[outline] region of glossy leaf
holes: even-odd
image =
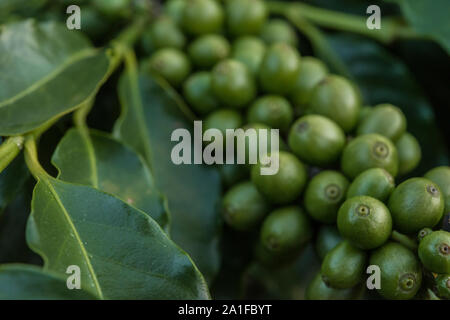
[[[32,203],[32,210],[27,227],[27,240],[31,248],[43,257],[45,270],[49,270],[63,275],[69,265],[79,265],[81,272],[81,284],[84,289],[103,299],[206,299],[209,295],[204,279],[189,257],[170,240],[156,222],[144,213],[115,197],[88,186],[70,184],[50,177],[40,178],[35,188]]]
[[[74,110],[94,95],[110,70],[111,62],[107,51],[92,48],[89,42],[78,31],[71,31],[64,25],[51,22],[39,23],[33,20],[4,25],[0,30],[0,135],[6,136],[25,133],[34,129],[57,117]]]
[[[423,155],[420,167],[415,171],[415,175],[420,175],[433,166],[449,163],[448,153],[444,142],[436,124],[434,113],[432,108],[415,81],[413,76],[403,62],[393,56],[385,49],[375,42],[359,36],[342,34],[336,34],[326,37],[329,43],[343,63],[351,76],[361,90],[365,103],[369,105],[375,105],[381,103],[391,103],[400,107],[406,115],[408,123],[408,130],[419,140]]]
[[[137,75],[131,69],[120,78],[119,91],[122,108],[122,115],[117,124],[115,130],[117,136],[144,156],[151,168],[158,188],[168,199],[172,219],[171,228],[171,236],[173,240],[189,253],[209,283],[213,279],[219,268],[220,257],[218,240],[219,236],[219,215],[218,205],[220,200],[221,186],[219,174],[215,168],[199,165],[175,165],[171,158],[171,151],[175,143],[171,142],[171,133],[178,128],[192,129],[192,122],[188,121],[176,94],[173,90],[160,80],[147,75]]]
[[[85,130],[75,128],[68,131],[59,144],[51,160],[60,172],[58,179],[73,183],[89,185],[116,196],[124,201],[148,214],[164,228],[168,227],[169,217],[164,206],[164,200],[156,188],[153,177],[144,161],[132,150],[105,133],[98,131],[85,132]]]
[[[430,37],[442,45],[442,46],[450,55],[450,21],[449,17],[450,7],[450,2],[447,0],[435,0],[431,1],[427,0],[390,0],[391,2],[395,2],[399,4],[404,16],[409,23],[417,32]]]
[[[0,174],[0,216],[5,209],[8,204],[12,201],[17,194],[22,188],[25,182],[29,176],[28,170],[25,163],[22,155],[20,155],[9,164]]]
[[[96,299],[93,295],[88,292],[81,289],[77,289],[69,290],[66,283],[66,279],[63,276],[48,272],[44,272],[41,268],[30,265],[10,264],[12,265],[0,265],[0,300],[77,300],[85,300]]]

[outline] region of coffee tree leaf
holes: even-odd
[[[92,130],[88,132],[82,129],[74,128],[68,131],[59,143],[52,158],[52,162],[58,169],[60,173],[58,179],[68,182],[80,184],[89,185],[103,191],[114,195],[131,205],[143,211],[149,215],[165,230],[169,225],[169,215],[165,207],[165,201],[155,186],[154,179],[143,159],[131,149],[126,146],[106,133]]]
[[[132,147],[143,156],[149,165],[154,175],[157,187],[167,197],[171,214],[171,236],[173,240],[189,253],[209,283],[218,272],[220,262],[219,239],[219,224],[220,214],[218,208],[221,195],[221,185],[220,176],[217,169],[203,165],[175,165],[171,158],[171,149],[176,144],[171,142],[171,133],[178,128],[187,128],[192,134],[192,122],[188,121],[182,105],[173,89],[160,79],[149,75],[139,75],[129,67],[120,80],[119,85],[119,94],[122,106],[122,114],[115,127],[115,134],[123,141]]]
[[[99,87],[105,80],[112,67],[110,56],[107,50],[94,49],[87,40],[79,31],[69,31],[65,25],[52,22],[39,23],[33,20],[26,20],[22,22],[13,23],[0,27],[0,135],[7,136],[26,133],[43,125],[48,122],[74,110],[95,95]]]
[[[63,276],[50,272],[45,272],[40,267],[22,264],[6,264],[0,266],[0,299],[3,300],[91,300],[97,298],[83,289],[75,289],[71,290],[67,288],[66,280]]]
[[[15,197],[21,190],[25,182],[29,177],[29,173],[22,154],[20,155],[12,161],[0,174],[0,217],[7,206]]]
[[[400,7],[403,15],[411,26],[419,33],[429,37],[441,44],[444,49],[450,54],[450,21],[448,17],[450,10],[450,2],[446,0],[436,0],[432,1],[422,0],[390,0],[388,1],[397,3]]]
[[[32,202],[32,211],[27,226],[27,241],[31,249],[40,255],[44,261],[44,269],[63,275],[69,266],[74,265],[80,267],[81,287],[102,299],[208,299],[209,295],[204,279],[188,255],[171,241],[157,223],[146,214],[111,195],[88,186],[71,184],[47,176],[41,178],[35,187]]]

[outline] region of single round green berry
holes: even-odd
[[[426,227],[433,228],[440,220],[444,211],[444,201],[443,196],[437,185],[428,179],[422,178],[411,178],[398,185],[390,196],[389,203],[389,207],[394,223],[394,228],[399,231],[406,234],[415,233]]]
[[[289,254],[302,248],[312,237],[312,227],[308,217],[298,206],[293,206],[276,209],[267,216],[264,221],[261,229],[260,240],[263,246],[270,252],[272,252],[276,255],[280,255]]]
[[[417,235],[417,240],[420,242],[427,236],[433,232],[434,231],[430,228],[424,228],[420,230]]]
[[[421,287],[422,279],[422,272],[420,263],[413,252],[402,245],[394,242],[390,242],[379,248],[372,253],[370,259],[370,265],[375,265],[380,268],[381,278],[380,289],[376,290],[386,299],[401,300],[412,299]]]
[[[151,39],[151,42],[155,49],[167,48],[171,48],[182,49],[186,43],[186,39],[184,35],[172,19],[164,16],[159,18],[154,22],[150,25],[149,31]]]
[[[327,286],[323,281],[320,271],[313,279],[307,287],[305,293],[305,300],[350,300],[358,298],[361,295],[362,289],[358,286],[348,289],[338,289]]]
[[[421,261],[425,268],[432,272],[442,274],[446,274],[450,273],[450,232],[439,230],[440,231],[435,231],[423,238],[419,245],[418,253]]]
[[[444,208],[445,213],[450,213],[450,166],[441,166],[433,169],[427,172],[424,177],[432,181],[439,186],[440,189],[445,200],[445,210]]]
[[[260,36],[266,43],[270,45],[276,43],[282,42],[292,46],[293,47],[298,47],[298,40],[295,29],[289,23],[284,20],[280,19],[272,19],[263,25]]]
[[[263,219],[269,211],[270,207],[264,197],[259,193],[254,185],[249,180],[238,184],[230,189],[224,196],[222,206],[222,211],[225,222],[234,229],[242,231],[249,230],[257,226]]]
[[[252,74],[252,75],[256,75],[259,71],[261,63],[264,57],[266,50],[266,46],[262,40],[256,37],[250,36],[244,36],[235,40],[232,47],[232,58],[244,64]]]
[[[293,112],[292,107],[288,100],[281,96],[273,95],[267,95],[258,99],[251,105],[249,109],[247,118],[249,122],[257,122],[265,124],[273,128],[279,129],[285,132],[288,130],[291,123],[293,119]]]
[[[181,26],[183,17],[184,9],[186,4],[186,0],[168,0],[164,5],[164,13],[168,15],[177,25]]]
[[[217,129],[221,131],[224,137],[226,136],[226,129],[236,129],[242,126],[243,122],[242,117],[240,113],[234,110],[228,109],[221,109],[215,111],[208,115],[204,121],[203,126],[203,130],[205,131],[209,129],[213,128]]]
[[[436,288],[437,292],[439,296],[440,297],[444,299],[450,299],[450,274],[442,274],[437,276],[435,280]]]
[[[321,268],[321,272],[324,283],[333,288],[344,289],[353,287],[362,281],[365,270],[365,267],[367,259],[367,255],[365,251],[353,246],[349,241],[344,240],[328,253],[323,260]]]
[[[184,7],[182,19],[182,24],[184,29],[188,34],[195,35],[201,35],[211,33],[216,33],[222,30],[224,22],[224,13],[220,4],[215,0],[188,0]]]
[[[320,259],[323,260],[327,253],[336,247],[343,240],[336,226],[332,225],[321,225],[316,237],[315,248],[317,253]]]
[[[279,151],[281,152],[270,154],[270,156],[275,158],[275,163],[278,157],[278,171],[272,175],[263,175],[261,169],[275,165],[272,163],[267,164],[259,163],[251,168],[251,179],[261,193],[269,199],[272,203],[281,204],[289,203],[299,198],[305,186],[307,178],[307,173],[306,168],[301,161],[296,158],[293,154],[283,151]]]
[[[373,107],[371,111],[359,124],[357,130],[357,134],[360,135],[372,133],[377,133],[385,136],[395,143],[406,131],[406,118],[402,111],[397,107],[390,104],[381,104]]]
[[[154,72],[159,75],[163,78],[173,86],[176,87],[180,86],[187,77],[191,71],[191,67],[190,62],[186,55],[181,51],[177,49],[169,48],[165,48],[157,51],[151,56],[148,62],[148,67],[150,71]]]
[[[184,84],[183,89],[183,93],[186,100],[196,113],[203,115],[207,114],[219,108],[220,104],[218,100],[215,96],[212,91],[211,84],[211,74],[208,72],[200,72],[193,74],[188,78]]]
[[[312,165],[323,166],[329,165],[338,160],[344,148],[346,142],[346,138],[342,129],[333,121],[325,117],[318,115],[307,115],[299,119],[293,124],[289,133],[288,140],[289,145],[292,150],[299,158]]]
[[[215,64],[224,59],[227,58],[231,51],[229,42],[222,36],[220,35],[211,34],[201,36],[196,39],[189,45],[188,50],[189,56],[191,60],[196,67],[204,69],[213,67]]]
[[[225,8],[227,19],[227,25],[229,33],[233,36],[249,35],[254,34],[258,34],[266,21],[268,14],[265,2],[261,0],[227,0],[226,3]]]
[[[416,138],[411,134],[406,132],[397,140],[396,144],[396,148],[398,152],[399,162],[399,175],[404,175],[409,173],[415,169],[418,165],[421,159],[421,149],[419,144]]]
[[[383,168],[394,177],[397,175],[398,169],[398,156],[396,148],[391,141],[383,136],[376,134],[369,134],[360,136],[350,141],[344,149],[341,158],[341,169],[345,175],[352,179],[356,178],[362,172],[371,168]]]
[[[329,75],[321,80],[313,89],[309,100],[307,112],[315,114],[319,114],[328,117],[334,121],[346,132],[351,131],[356,125],[359,117],[360,105],[360,97],[353,84],[346,79],[342,77],[334,75]]]
[[[245,65],[238,61],[229,59],[230,60],[224,60],[215,66],[212,72],[212,88],[214,93],[223,104],[227,106],[238,108],[244,107],[252,101],[256,94],[256,87],[252,77]]]
[[[356,196],[345,201],[339,210],[337,217],[337,224],[340,234],[351,242],[356,247],[367,250],[376,248],[384,244],[390,237],[392,230],[392,219],[388,209],[380,200],[366,196]]]
[[[228,164],[224,163],[224,164],[219,166],[218,169],[219,169],[222,180],[222,182],[225,188],[229,188],[242,181],[249,177],[249,172],[248,167],[244,165],[234,164]]]
[[[369,115],[373,108],[374,107],[368,106],[362,106],[360,110],[358,124],[359,124]]]
[[[379,168],[372,168],[364,171],[355,178],[351,184],[347,192],[347,199],[357,196],[369,196],[384,202],[388,199],[395,187],[395,183],[393,177],[386,170]]]
[[[300,69],[298,73],[291,92],[289,96],[292,103],[297,110],[298,108],[298,113],[303,114],[305,113],[313,88],[322,80],[325,78],[328,73],[328,70],[324,63],[318,59],[313,57],[303,57],[301,62]]]
[[[261,64],[259,75],[259,80],[262,88],[265,92],[270,93],[283,95],[289,93],[292,89],[300,67],[300,56],[296,49],[289,45],[284,43],[277,43],[270,46],[267,50]]]
[[[312,178],[305,191],[304,201],[305,209],[312,218],[323,223],[335,223],[339,208],[345,199],[345,196],[349,183],[346,177],[339,172],[328,170],[319,173]]]

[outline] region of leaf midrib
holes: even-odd
[[[79,235],[71,219],[69,214],[63,204],[59,196],[51,183],[48,179],[43,179],[43,180],[49,189],[56,202],[61,209],[66,219],[69,226],[73,231],[82,253],[85,259],[88,269],[91,274],[97,293],[100,299],[104,299],[103,293],[99,283],[95,272],[88,256],[86,249],[83,244]]]
[[[12,97],[7,99],[0,103],[0,109],[11,104],[32,93],[37,90],[45,84],[56,78],[56,77],[64,72],[68,67],[77,62],[88,57],[93,56],[98,52],[98,49],[92,48],[88,48],[83,50],[82,50],[73,55],[69,56],[67,60],[58,67],[48,74],[32,84],[28,87]]]

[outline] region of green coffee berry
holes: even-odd
[[[307,112],[326,116],[334,121],[346,132],[351,131],[356,125],[358,120],[360,108],[360,97],[353,84],[346,79],[342,77],[334,75],[329,75],[321,80],[313,89],[309,100]]]
[[[367,134],[356,138],[349,142],[343,151],[341,159],[341,168],[345,175],[352,179],[356,178],[362,172],[371,168],[383,168],[394,177],[397,175],[398,169],[398,156],[396,148],[391,141],[383,136],[376,134]]]
[[[162,17],[156,20],[150,27],[149,31],[151,39],[152,44],[155,49],[167,48],[171,48],[182,49],[186,43],[186,39],[184,35],[178,27],[173,20],[167,17]]]
[[[359,296],[361,292],[361,288],[357,286],[353,288],[347,289],[338,289],[327,286],[323,281],[320,271],[313,279],[310,283],[306,289],[305,296],[305,300],[350,300],[355,299]]]
[[[229,33],[234,36],[258,34],[266,21],[268,14],[265,2],[261,0],[227,0],[225,8],[227,19],[227,25]]]
[[[272,19],[263,26],[261,31],[260,36],[268,45],[281,42],[281,43],[285,43],[294,47],[298,47],[298,40],[295,29],[287,22],[281,19]]]
[[[369,196],[384,202],[388,199],[395,187],[395,183],[393,178],[385,169],[377,168],[372,168],[364,171],[355,178],[351,184],[348,190],[347,195],[347,199],[357,196]]]
[[[394,223],[394,228],[399,231],[406,234],[418,232],[421,229],[426,227],[433,228],[440,220],[444,211],[444,200],[441,192],[438,186],[428,179],[422,178],[413,178],[405,181],[396,187],[389,199],[389,207]]]
[[[148,62],[148,67],[151,71],[156,73],[162,77],[172,85],[172,86],[177,87],[186,79],[189,74],[191,70],[191,66],[188,58],[183,52],[176,49],[170,48],[165,48],[157,51],[153,54]]]
[[[406,131],[406,119],[404,114],[399,108],[389,104],[381,104],[373,107],[371,111],[359,124],[357,128],[357,134],[360,135],[372,133],[377,133],[385,136],[395,143]]]
[[[337,220],[338,229],[341,235],[348,240],[355,246],[362,249],[374,249],[384,244],[390,237],[392,230],[392,219],[388,209],[382,202],[374,198],[363,196],[358,196],[346,200],[338,211]]]
[[[217,33],[222,29],[224,21],[224,13],[222,8],[218,2],[214,0],[188,0],[183,8],[182,25],[186,33],[193,35],[201,35],[211,33]]]
[[[220,104],[218,100],[212,91],[211,84],[211,74],[208,72],[199,72],[194,74],[193,74],[188,78],[184,84],[183,89],[183,93],[186,100],[196,113],[203,115],[207,114],[219,108]]]
[[[243,231],[252,229],[259,224],[269,211],[269,205],[263,196],[259,193],[254,185],[249,180],[238,184],[232,188],[224,195],[222,207],[222,211],[225,222],[234,229]]]
[[[403,175],[407,174],[416,168],[419,163],[421,159],[421,149],[419,144],[415,137],[410,134],[406,132],[397,140],[396,144],[396,148],[398,152],[399,162],[399,175]]]
[[[445,213],[450,213],[450,166],[441,166],[441,167],[437,167],[427,172],[424,177],[432,181],[439,186],[440,189],[445,200]]]
[[[441,274],[446,274],[450,273],[450,233],[446,231],[441,230],[439,231],[435,231],[423,238],[419,245],[418,253],[421,261],[425,268],[433,272]]]
[[[279,94],[281,95],[289,93],[292,89],[300,66],[300,56],[296,49],[285,43],[276,43],[269,47],[266,52],[260,67],[259,78],[260,84],[263,90],[268,93]]]
[[[232,52],[232,58],[244,64],[253,75],[257,75],[258,72],[266,51],[266,46],[262,40],[256,37],[250,36],[244,36],[239,38],[233,43]]]
[[[353,246],[349,241],[344,240],[326,255],[322,263],[321,272],[324,283],[333,288],[344,289],[353,287],[362,281],[365,271],[365,267],[367,259],[367,255],[366,252]]]
[[[224,60],[216,65],[212,71],[212,88],[214,93],[217,97],[224,105],[237,108],[240,108],[244,107],[253,100],[256,94],[256,87],[252,77],[245,65],[238,61],[229,59],[230,60]]]
[[[310,216],[316,220],[325,223],[335,223],[338,211],[340,206],[345,199],[345,195],[349,184],[348,180],[339,172],[329,170],[331,171],[323,171],[313,177],[305,190],[304,202],[305,208]]]
[[[279,168],[277,173],[273,175],[261,175],[261,168],[264,166],[261,162],[251,168],[251,179],[261,193],[269,199],[272,203],[281,204],[289,203],[299,198],[306,184],[307,176],[306,168],[301,161],[296,158],[293,154],[283,151],[278,152],[279,164]]]
[[[283,131],[287,131],[293,119],[293,112],[291,104],[284,98],[280,96],[272,95],[267,95],[258,99],[251,105],[249,109],[247,118],[249,122],[257,122],[265,124],[273,128],[277,128]]]
[[[300,113],[303,114],[306,110],[313,88],[322,80],[325,78],[328,73],[328,69],[322,61],[313,57],[303,57],[301,62],[300,69],[298,73],[294,84],[291,92],[289,96],[291,101],[295,108],[298,108]]]
[[[412,299],[421,287],[422,279],[422,273],[421,266],[414,253],[402,245],[397,243],[390,242],[379,248],[372,253],[370,259],[370,265],[375,265],[379,267],[381,272],[381,286],[379,290],[377,290],[384,298],[398,300]]]
[[[293,124],[289,133],[288,142],[291,149],[299,158],[312,165],[323,166],[331,164],[337,160],[341,154],[346,142],[346,138],[342,129],[335,123],[329,119],[319,115],[307,115],[299,119]]]
[[[209,34],[207,35],[203,35],[196,39],[189,45],[188,50],[189,56],[194,65],[199,68],[210,68],[220,61],[228,57],[231,51],[229,42],[222,36],[213,34]]]
[[[302,248],[312,237],[312,227],[308,217],[298,206],[291,206],[278,209],[270,213],[264,220],[261,230],[260,240],[263,246],[269,251],[279,255],[289,254]]]

